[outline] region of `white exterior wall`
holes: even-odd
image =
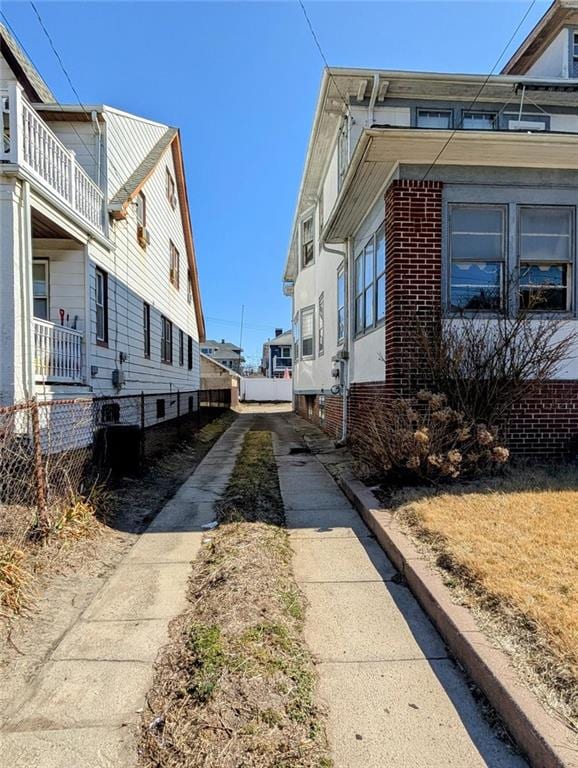
[[[167,126],[114,110],[105,107],[104,113],[105,121],[107,160],[107,186],[109,199],[113,197],[167,130]],[[137,148],[138,152],[133,151]]]
[[[126,220],[113,223],[110,234],[116,248],[110,253],[93,243],[90,247],[90,324],[92,344],[92,364],[98,366],[98,373],[90,381],[96,393],[110,393],[112,372],[117,367],[122,367],[126,380],[122,394],[134,392],[157,392],[172,389],[196,389],[200,386],[199,339],[194,304],[187,301],[187,281],[188,263],[179,205],[173,210],[166,196],[166,168],[176,178],[170,147],[142,189],[146,197],[147,223],[151,241],[144,251],[136,240],[137,226],[135,209],[131,206]],[[108,348],[96,345],[95,266],[102,267],[108,274],[109,341]],[[160,362],[161,314],[173,322],[173,365]],[[169,281],[170,241],[174,243],[180,254],[180,287],[178,291]],[[151,359],[144,357],[143,300],[151,305]],[[189,371],[187,365],[187,334],[193,338],[193,369]],[[185,332],[184,366],[179,366],[179,329]],[[128,360],[120,366],[119,352],[128,354]]]
[[[526,75],[544,77],[568,77],[569,49],[569,38],[568,29],[564,28],[529,69]]]
[[[105,161],[103,149],[103,139],[99,137],[94,123],[72,121],[68,122],[57,120],[50,120],[49,125],[50,129],[63,143],[69,149],[75,152],[76,159],[89,176],[99,185],[104,177],[104,165]],[[99,161],[101,165],[101,172],[99,179],[98,167]]]
[[[551,114],[550,123],[550,127],[551,131],[578,133],[578,115],[562,114]]]
[[[385,330],[384,323],[381,324],[353,341],[349,367],[351,383],[384,381],[385,376],[385,365],[383,360],[385,352]],[[369,238],[373,235],[383,222],[385,217],[385,208],[384,195],[380,194],[362,224],[354,238],[350,274],[354,276],[354,260],[365,246]],[[354,298],[352,289],[350,298],[349,311],[349,317],[354,319]]]

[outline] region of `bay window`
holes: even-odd
[[[503,289],[505,262],[505,208],[501,206],[482,206],[455,205],[450,207],[449,226],[450,268],[450,306],[453,311],[499,311],[503,305]]]
[[[519,230],[519,292],[521,308],[536,311],[569,311],[571,307],[571,283],[573,252],[572,207],[520,207]]]

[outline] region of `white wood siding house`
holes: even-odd
[[[199,342],[205,333],[179,132],[175,129],[107,106],[61,106],[9,33],[1,24],[0,92],[4,133],[0,171],[0,271],[0,405],[35,397],[51,399],[87,396],[197,390],[200,386]]]
[[[524,294],[540,285],[553,286],[547,310],[575,336],[574,353],[533,401],[523,404],[515,417],[518,432],[512,443],[517,451],[557,457],[578,448],[578,9],[574,0],[557,0],[500,74],[494,76],[335,68],[324,72],[299,192],[283,279],[285,293],[293,298],[293,379],[295,408],[341,440],[363,427],[363,411],[376,402],[407,395],[406,381],[417,381],[421,372],[412,370],[415,343],[409,329],[417,313],[441,309],[448,318],[469,310],[484,304],[484,295],[497,295],[496,305],[482,307],[486,312],[516,312]],[[498,244],[489,260],[480,245],[494,237]],[[503,225],[491,228],[481,223],[488,210]],[[462,233],[455,223],[460,212],[471,219]],[[461,249],[461,260],[454,255],[453,246]]]

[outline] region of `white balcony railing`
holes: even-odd
[[[26,100],[18,86],[10,86],[8,90],[1,93],[2,113],[9,115],[4,127],[3,160],[23,166],[54,194],[68,205],[72,210],[98,230],[103,231],[104,223],[104,194],[98,186],[88,175],[76,160],[74,152],[66,147]]]
[[[34,371],[36,380],[50,382],[73,383],[83,383],[82,346],[83,334],[78,331],[36,318],[33,321],[34,348],[35,352],[34,361]]]

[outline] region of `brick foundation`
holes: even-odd
[[[329,435],[335,439],[340,439],[342,432],[343,404],[343,398],[339,395],[296,395],[295,400],[295,411],[301,416],[312,423],[320,427]],[[320,407],[322,402],[324,403],[324,418],[320,417],[321,409]]]

